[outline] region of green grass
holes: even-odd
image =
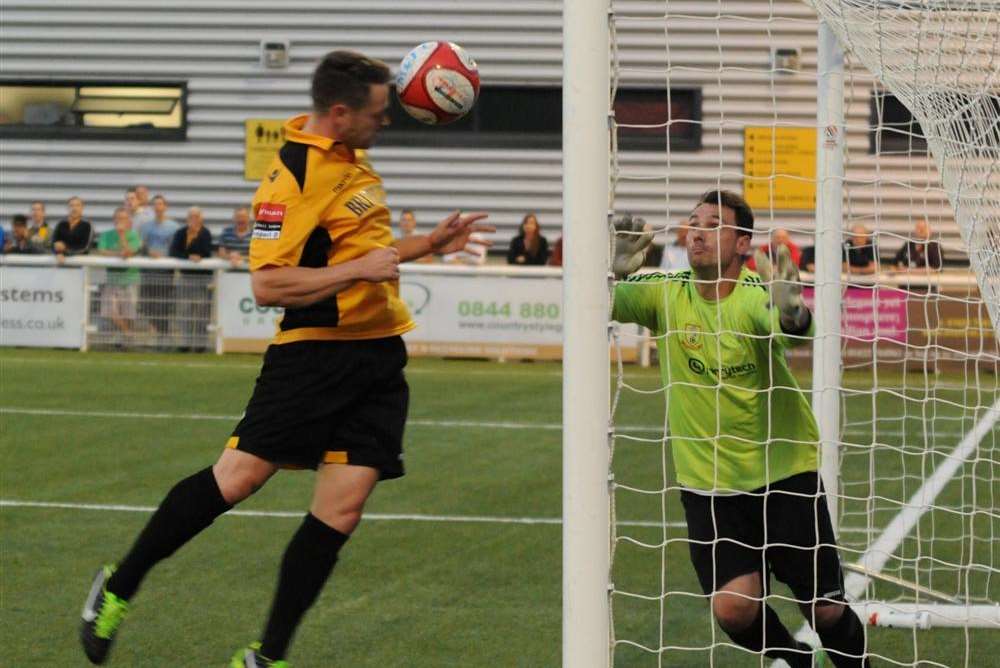
[[[298,633],[291,658],[299,666],[557,666],[560,662],[561,608],[560,525],[368,519],[349,542],[332,579]],[[561,514],[561,436],[557,428],[518,429],[433,424],[449,420],[550,425],[560,422],[560,366],[414,359],[409,370],[412,401],[406,444],[407,477],[380,485],[366,509],[375,514],[555,518]],[[0,416],[3,464],[0,470],[0,497],[6,500],[154,506],[177,480],[214,462],[235,420],[5,413]],[[298,524],[297,518],[226,516],[154,571],[135,600],[111,666],[222,666],[235,648],[257,638],[270,601],[281,551]],[[79,610],[96,566],[121,556],[149,516],[141,512],[4,506],[0,511],[1,666],[83,666],[75,637]],[[260,359],[254,356],[143,355],[7,350],[0,352],[0,406],[57,411],[239,416],[250,393]],[[655,544],[670,538],[665,549],[642,548],[622,539],[617,546],[614,576],[616,589],[655,597],[671,589],[661,614],[661,603],[615,595],[615,637],[656,648],[663,645],[693,648],[665,652],[664,666],[708,666],[711,645],[715,666],[753,666],[760,662],[723,645],[727,640],[713,624],[687,559],[683,528],[619,527],[619,535]],[[931,513],[918,540],[907,541],[897,555],[1000,563],[989,537],[1000,535],[993,498],[998,473],[994,449],[992,470],[977,463],[978,485],[966,474],[947,487],[940,500],[965,508],[977,501],[993,514],[974,517],[982,541],[929,541],[928,536],[967,535],[959,514]],[[983,665],[1000,652],[998,632],[872,630],[872,648],[895,661],[934,660],[946,665]],[[876,494],[902,499],[919,485],[920,463],[933,464],[954,444],[959,424],[943,418],[961,416],[964,394],[934,401],[933,455],[884,449],[888,456],[848,463],[851,479],[864,480],[873,465],[879,472]],[[615,464],[617,478],[639,488],[658,489],[673,476],[658,444],[619,441]],[[313,479],[309,472],[282,472],[240,509],[305,512]],[[625,392],[619,412],[620,425],[662,425],[662,396]],[[616,493],[618,518],[625,520],[661,519],[663,495]],[[900,447],[924,427],[917,420],[858,437]],[[615,651],[616,666],[659,666],[657,656],[622,642]],[[901,414],[906,401],[881,392],[874,403],[879,415]],[[647,390],[658,386],[656,371],[628,368],[628,382]],[[846,406],[851,420],[861,422],[873,406],[870,395]],[[968,586],[998,601],[1000,576]],[[665,496],[667,520],[682,520],[676,491]],[[802,622],[794,608],[778,603],[790,629]],[[911,575],[927,580],[926,560],[914,559]],[[879,511],[868,521],[877,528],[890,520],[892,512]],[[910,401],[926,408],[926,396],[916,393]],[[907,561],[892,565],[905,575]]]

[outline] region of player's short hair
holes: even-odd
[[[369,86],[376,84],[385,84],[390,81],[391,75],[389,68],[382,62],[352,51],[338,50],[327,54],[317,66],[312,78],[311,93],[314,110],[319,113],[327,112],[333,104],[344,104],[353,109],[363,108],[369,101]]]
[[[124,213],[131,219],[131,212],[125,207],[119,207],[115,208],[113,212],[112,219],[118,216],[119,213]]]
[[[13,226],[27,226],[27,217],[22,214],[13,214],[11,221]]]
[[[737,193],[727,190],[712,190],[703,194],[696,205],[709,204],[721,205],[734,211],[738,235],[752,235],[754,226],[754,214],[748,203]]]

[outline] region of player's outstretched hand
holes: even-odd
[[[647,230],[644,219],[640,217],[633,217],[630,213],[625,213],[614,221],[615,235],[614,255],[612,268],[615,277],[620,279],[638,270],[643,264],[647,250],[653,239],[653,232]]]
[[[395,247],[379,248],[370,252],[358,259],[360,279],[369,282],[382,282],[399,278],[399,252]]]
[[[473,233],[492,233],[497,230],[494,226],[476,223],[489,215],[485,212],[475,212],[463,214],[458,210],[442,220],[428,236],[432,252],[440,254],[446,254],[458,252],[464,250]],[[491,246],[493,241],[477,238],[476,245]]]
[[[783,245],[777,245],[777,270],[775,274],[769,256],[757,249],[754,254],[757,270],[763,282],[769,286],[773,304],[779,309],[783,328],[789,330],[803,326],[807,322],[808,310],[802,297],[802,286],[798,269],[792,260],[789,249]]]

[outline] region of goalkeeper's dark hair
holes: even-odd
[[[703,204],[712,204],[728,208],[734,211],[738,235],[752,235],[754,226],[754,215],[750,206],[739,194],[728,190],[713,190],[705,193],[701,196],[696,206]]]
[[[336,104],[343,104],[353,109],[363,108],[369,101],[371,85],[388,83],[392,77],[387,64],[352,51],[338,50],[327,54],[318,64],[312,77],[311,92],[314,111],[324,113]]]

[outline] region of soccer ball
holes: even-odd
[[[395,81],[395,89],[402,107],[411,116],[421,122],[432,125],[450,123],[464,116],[474,105],[478,95],[480,82],[476,63],[462,47],[450,42],[425,42],[412,49],[402,60]]]

